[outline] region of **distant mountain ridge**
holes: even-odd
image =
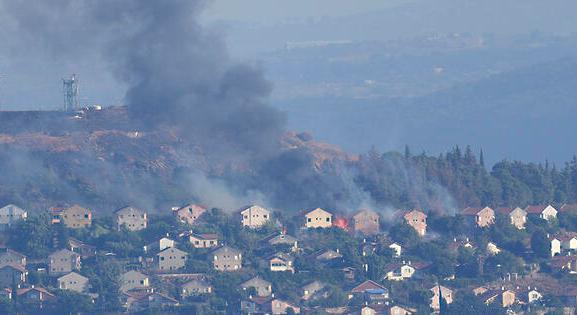
[[[537,161],[550,160],[561,164],[577,152],[577,139],[569,135],[577,133],[577,63],[575,59],[566,58],[552,62],[530,66],[508,72],[493,75],[479,81],[460,85],[422,97],[406,99],[355,100],[341,99],[320,103],[316,99],[287,107],[292,116],[292,128],[309,130],[325,141],[336,143],[353,152],[365,152],[372,144],[381,149],[400,149],[406,144],[420,144],[415,149],[423,149],[429,152],[441,152],[455,144],[471,144],[478,148],[484,147],[493,161],[503,158]],[[342,126],[328,131],[331,126]]]

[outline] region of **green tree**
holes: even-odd
[[[56,292],[57,298],[55,308],[56,314],[78,314],[87,313],[93,311],[94,307],[92,300],[89,296],[83,294],[68,290],[60,290]]]
[[[542,258],[546,258],[550,257],[551,253],[551,244],[545,232],[541,230],[537,230],[539,231],[534,232],[531,238],[531,247],[533,251],[537,256]]]
[[[392,226],[389,232],[390,237],[395,241],[405,246],[410,247],[415,245],[420,242],[420,238],[414,228],[404,222]]]
[[[26,220],[18,221],[10,230],[10,244],[17,250],[33,258],[45,258],[52,250],[52,240],[54,236],[50,216],[46,214],[41,214],[39,215],[31,216]]]

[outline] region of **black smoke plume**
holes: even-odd
[[[35,45],[47,55],[81,58],[96,54],[106,62],[119,81],[126,85],[127,91],[124,100],[134,124],[140,128],[154,128],[160,126],[168,126],[178,129],[180,136],[194,139],[209,151],[219,155],[233,154],[236,158],[247,157],[265,157],[275,153],[285,125],[285,116],[265,102],[271,88],[259,69],[250,65],[231,62],[219,33],[203,28],[198,20],[206,1],[196,0],[57,0],[31,3],[27,1],[11,0],[0,2],[0,15],[29,48]]]

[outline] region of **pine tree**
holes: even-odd
[[[482,147],[480,151],[479,162],[480,164],[483,169],[485,169],[484,153]]]

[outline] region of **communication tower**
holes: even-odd
[[[64,106],[64,111],[73,111],[79,109],[79,102],[78,98],[79,94],[79,90],[78,81],[74,73],[69,79],[63,79]]]

